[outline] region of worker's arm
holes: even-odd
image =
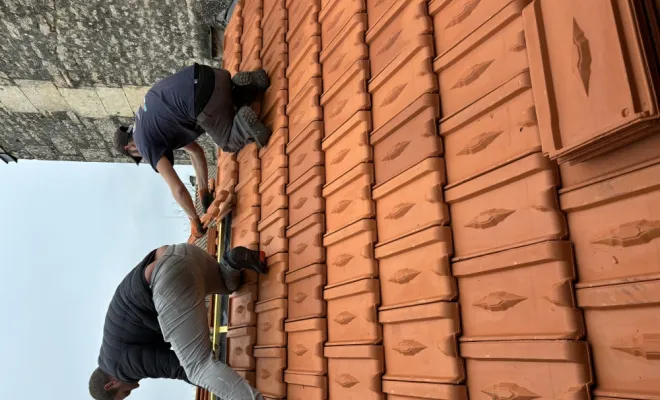
[[[172,163],[164,156],[157,162],[157,170],[166,182],[170,189],[173,196],[177,203],[181,206],[193,225],[198,231],[202,224],[198,216],[192,199],[187,189],[174,169]],[[204,232],[199,232],[200,236]]]
[[[196,176],[198,193],[205,213],[211,204],[213,197],[208,188],[208,171],[207,162],[204,151],[201,146],[195,142],[193,142],[182,148],[189,154]]]
[[[187,152],[191,159],[192,164],[195,171],[198,189],[202,190],[208,190],[208,173],[207,162],[204,151],[201,146],[195,142],[193,142],[188,145],[182,148]]]
[[[163,346],[132,346],[124,350],[119,366],[120,376],[116,377],[121,380],[132,381],[138,381],[145,378],[163,378],[183,380],[189,383],[187,376],[174,351]]]

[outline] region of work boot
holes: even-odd
[[[231,267],[236,270],[251,270],[261,274],[267,274],[267,268],[265,252],[261,251],[251,250],[241,246],[239,246],[234,248],[223,257],[223,260]]]
[[[258,70],[246,72],[239,72],[235,74],[232,78],[233,84],[238,87],[253,87],[263,92],[270,86],[270,81],[266,71],[262,69],[258,69]]]
[[[244,278],[241,270],[235,269],[228,264],[226,260],[226,253],[225,255],[219,264],[219,270],[224,282],[225,286],[230,293],[236,291],[244,282]]]
[[[272,133],[269,128],[262,123],[252,108],[243,105],[238,111],[235,117],[234,124],[241,134],[242,136],[250,138],[261,148],[266,146]]]
[[[232,101],[234,105],[235,109],[239,109],[245,106],[251,106],[257,99],[259,95],[259,90],[253,86],[240,86],[232,85]]]

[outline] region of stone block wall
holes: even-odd
[[[0,123],[0,146],[20,159],[67,160],[77,161],[120,162],[131,161],[121,157],[111,149],[112,136],[118,124],[130,122],[147,89],[158,80],[193,62],[219,66],[222,60],[214,57],[212,28],[221,29],[223,25],[215,20],[228,6],[229,0],[106,0],[102,1],[60,0],[4,0],[0,5]],[[203,135],[202,144],[208,150],[209,162],[215,162],[215,153],[211,139]],[[178,153],[177,158],[186,163],[186,156]]]

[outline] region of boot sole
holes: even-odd
[[[263,69],[251,72],[240,72],[235,75],[232,79],[233,83],[237,86],[247,86],[253,84],[260,90],[265,91],[270,85],[270,81],[266,73]]]
[[[271,133],[269,129],[260,121],[254,112],[248,112],[239,110],[238,115],[238,122],[242,129],[256,142],[258,147],[262,148],[266,146],[269,140]],[[266,136],[266,141],[261,139]]]
[[[264,70],[258,70],[258,71],[253,74],[252,74],[254,79],[254,83],[259,89],[263,91],[267,90],[270,86],[270,80],[268,76]]]

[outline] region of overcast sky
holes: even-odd
[[[161,245],[187,241],[189,233],[188,221],[175,204],[165,183],[148,165],[78,163],[29,161],[20,160],[18,164],[0,165],[0,399],[76,400],[89,398],[88,379],[97,362],[106,310],[116,287],[127,273],[151,250]],[[194,399],[194,388],[183,382],[163,380],[145,380],[129,399],[136,400],[173,399],[182,400]],[[193,173],[191,166],[176,167],[185,183]]]

